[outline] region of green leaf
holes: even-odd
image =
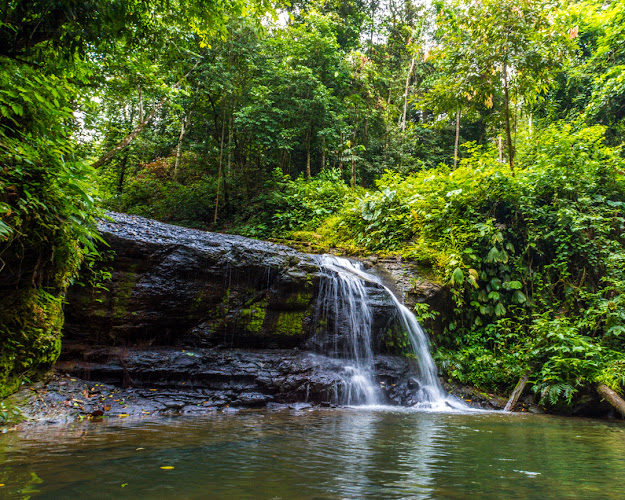
[[[452,274],[451,281],[452,285],[457,284],[462,284],[464,281],[464,274],[461,268],[457,267],[453,272]]]
[[[516,290],[513,295],[512,298],[513,301],[519,304],[525,303],[527,299],[525,295],[520,290]]]
[[[500,253],[498,249],[497,248],[493,246],[489,252],[486,258],[486,262],[491,263],[496,262],[499,258]]]
[[[505,315],[506,313],[506,308],[500,303],[499,302],[495,308],[495,314],[500,317]]]

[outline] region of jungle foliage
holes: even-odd
[[[434,269],[450,289],[454,304],[452,313],[443,317],[444,333],[436,339],[438,362],[451,378],[490,390],[510,390],[523,373],[530,369],[534,388],[545,404],[571,403],[575,395],[600,382],[622,391],[625,374],[624,314],[620,303],[625,257],[623,242],[625,187],[620,150],[603,145],[604,128],[598,126],[577,129],[565,124],[553,124],[519,148],[516,175],[498,160],[496,150],[467,145],[472,152],[455,171],[445,166],[404,177],[390,171],[377,182],[378,190],[346,204],[335,223],[358,246],[378,251],[394,249],[407,258]]]
[[[454,309],[442,319],[443,331],[434,341],[440,368],[452,379],[507,393],[528,369],[532,386],[545,404],[570,406],[599,382],[621,393],[625,390],[625,328],[623,231],[625,194],[623,165],[625,8],[621,2],[528,0],[481,1],[445,0],[426,5],[413,1],[309,0],[276,6],[267,2],[141,1],[55,2],[3,2],[0,26],[0,282],[1,397],[49,365],[58,354],[63,292],[86,256],[95,258],[93,219],[99,206],[190,226],[279,240],[299,241],[314,249],[341,248],[344,252],[396,254],[419,264],[449,288]]]

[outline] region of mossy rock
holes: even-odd
[[[42,289],[23,290],[14,297],[11,315],[6,309],[2,315],[3,322],[0,326],[0,399],[13,393],[20,388],[23,382],[35,380],[49,371],[59,356],[61,348],[61,329],[63,322],[62,297],[55,297]]]
[[[306,316],[306,311],[281,311],[272,332],[276,335],[285,336],[299,336],[305,334],[305,327],[304,323]]]
[[[250,303],[248,308],[242,309],[239,314],[239,323],[249,332],[257,334],[261,333],[265,321],[267,305],[267,299],[265,298],[258,301]]]
[[[128,307],[137,279],[135,271],[136,267],[135,265],[131,265],[120,277],[116,288],[116,292],[113,301],[113,319],[117,321],[123,320],[126,316],[128,311]]]

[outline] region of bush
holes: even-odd
[[[84,257],[97,255],[92,241],[95,237],[93,200],[88,193],[90,169],[74,157],[74,144],[70,137],[68,124],[73,121],[71,103],[73,92],[69,81],[37,70],[28,65],[2,59],[3,69],[0,77],[0,215],[0,399],[14,392],[24,380],[34,379],[51,368],[60,353],[60,333],[63,322],[62,303],[66,289],[76,276],[80,264]]]

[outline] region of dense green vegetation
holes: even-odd
[[[435,340],[440,368],[452,379],[507,394],[528,370],[532,387],[546,405],[571,405],[600,382],[621,393],[625,388],[625,305],[620,297],[625,277],[623,240],[625,191],[622,147],[625,115],[625,8],[620,2],[526,0],[440,1],[429,7],[409,0],[400,2],[305,0],[275,8],[265,2],[206,5],[202,2],[94,2],[92,6],[69,0],[57,0],[52,7],[5,2],[0,34],[3,70],[0,82],[0,192],[1,284],[2,395],[14,389],[20,378],[48,365],[58,351],[62,295],[85,255],[94,255],[92,221],[96,205],[194,227],[304,243],[311,249],[339,248],[348,253],[394,253],[419,264],[449,288],[454,309],[441,318],[443,330]]]

